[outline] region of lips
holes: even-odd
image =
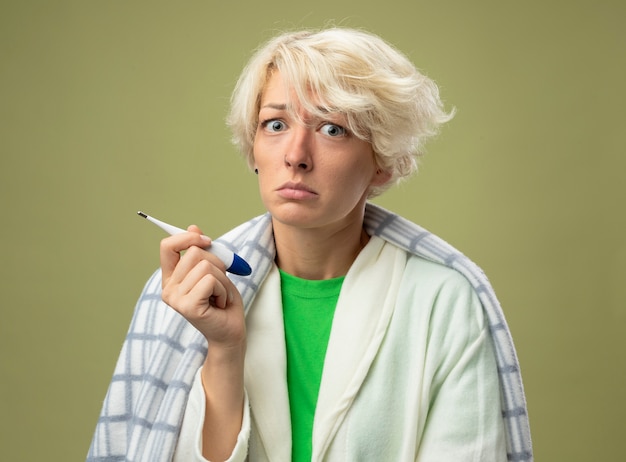
[[[278,188],[277,191],[280,196],[286,199],[293,199],[297,200],[314,198],[318,195],[313,189],[302,183],[288,182]]]

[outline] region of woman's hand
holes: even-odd
[[[190,226],[187,233],[171,236],[161,241],[160,255],[162,274],[162,297],[165,302],[183,316],[203,334],[210,343],[224,347],[241,346],[245,341],[245,325],[242,299],[237,289],[226,275],[224,264],[215,256],[204,249],[210,246],[211,240],[205,236],[197,226]]]
[[[245,323],[242,298],[234,285],[226,275],[224,264],[215,256],[205,250],[211,244],[211,240],[203,235],[197,226],[190,226],[187,233],[175,235],[162,240],[160,250],[162,277],[162,299],[183,316],[206,337],[209,346],[202,370],[201,376],[206,399],[202,449],[205,458],[211,460],[227,460],[236,444],[242,421],[244,397],[243,374],[246,342],[245,333]]]

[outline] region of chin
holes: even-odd
[[[320,218],[315,208],[297,202],[295,203],[272,204],[270,205],[266,204],[266,208],[272,217],[272,219],[282,224],[302,228],[315,227]]]
[[[285,225],[301,228],[308,228],[314,226],[314,222],[313,218],[310,213],[305,212],[301,213],[294,212],[286,213],[283,211],[276,211],[272,212],[270,209],[270,214],[273,220]]]

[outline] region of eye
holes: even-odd
[[[346,129],[336,124],[330,123],[325,123],[320,129],[321,132],[326,135],[332,137],[337,137],[344,136],[348,133]]]
[[[270,132],[278,132],[282,131],[286,128],[286,124],[282,121],[278,119],[272,119],[264,121],[261,125],[264,129]]]

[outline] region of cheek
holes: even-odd
[[[375,171],[375,167],[373,162],[368,162],[367,153],[363,152],[360,152],[355,155],[337,156],[333,157],[337,160],[333,169],[329,169],[336,172],[337,177],[341,177],[355,184],[368,183],[370,182]]]
[[[260,166],[268,166],[274,164],[281,159],[275,155],[276,147],[273,147],[260,139],[255,139],[255,142],[253,146],[253,157],[254,163],[260,171]]]
[[[266,175],[261,174],[261,169],[259,169],[259,173],[257,179],[258,181],[257,186],[258,184],[259,197],[261,201],[265,206],[266,208],[270,207],[272,194],[271,193],[271,187],[269,186],[270,182],[266,179]]]
[[[336,169],[333,173],[329,174],[329,183],[334,185],[335,190],[339,192],[345,199],[349,197],[358,199],[369,190],[372,176],[370,170],[362,165],[357,164],[351,167],[353,168],[341,169]]]

